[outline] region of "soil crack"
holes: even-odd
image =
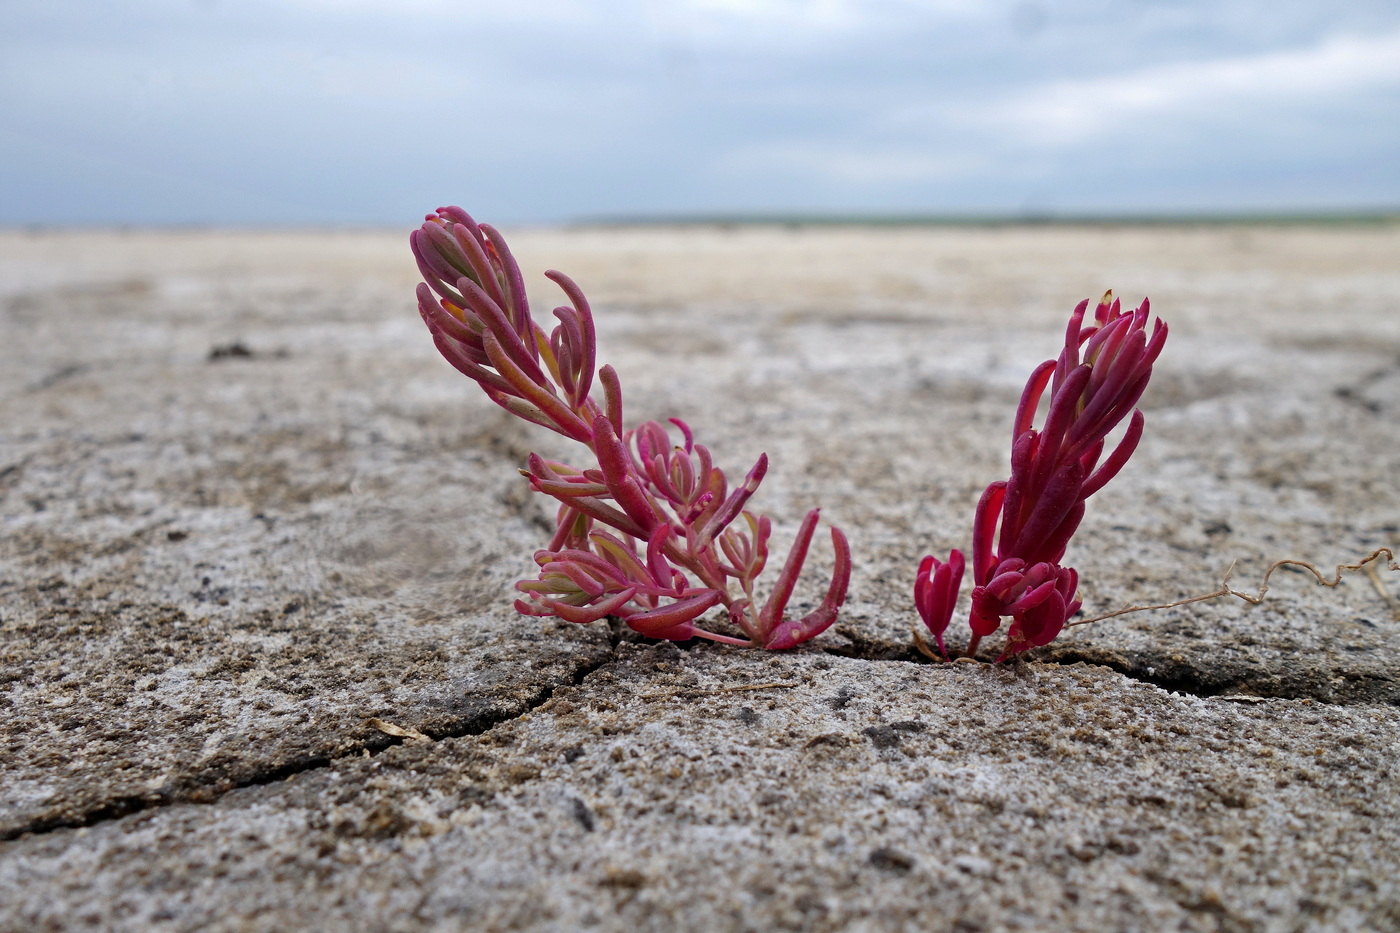
[[[194,783],[168,793],[116,796],[98,806],[80,814],[42,817],[17,826],[0,827],[0,842],[65,830],[89,827],[141,812],[184,803],[213,804],[235,790],[273,784],[330,766],[338,761],[368,753],[373,756],[404,742],[405,737],[376,733],[364,741],[355,744],[334,755],[314,755],[297,758],[280,765],[250,773],[213,789],[207,784]],[[583,659],[565,678],[539,686],[520,702],[502,707],[488,700],[472,713],[444,727],[426,728],[421,731],[434,741],[481,735],[502,724],[519,718],[547,703],[560,688],[579,685],[594,672],[618,659],[615,643],[605,655]]]
[[[1330,705],[1400,705],[1400,681],[1383,673],[1329,666],[1318,662],[1301,663],[1280,671],[1256,665],[1219,663],[1204,659],[1204,664],[1163,651],[1129,655],[1104,649],[1051,646],[1026,653],[1025,660],[1059,667],[1082,663],[1106,667],[1125,677],[1173,692],[1207,699],[1244,696],[1265,699],[1307,700]],[[878,638],[841,625],[835,630],[851,644],[824,648],[828,654],[872,662],[901,661],[920,664],[936,663],[921,655],[910,642],[901,643]]]

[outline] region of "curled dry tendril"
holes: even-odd
[[[1150,605],[1130,605],[1097,617],[1069,622],[1067,627],[1093,624],[1130,613],[1173,608],[1193,603],[1231,596],[1237,597],[1252,605],[1262,604],[1269,590],[1269,580],[1276,570],[1284,566],[1296,566],[1309,572],[1315,577],[1317,585],[1333,588],[1339,586],[1345,572],[1365,571],[1382,599],[1390,609],[1393,621],[1400,621],[1400,605],[1385,587],[1376,569],[1376,562],[1384,558],[1390,571],[1400,571],[1393,551],[1387,547],[1379,547],[1357,562],[1337,564],[1331,580],[1313,563],[1297,559],[1283,559],[1275,561],[1265,572],[1255,594],[1233,589],[1229,584],[1236,562],[1232,562],[1225,574],[1219,588],[1211,592],[1167,603]]]

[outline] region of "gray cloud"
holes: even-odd
[[[672,4],[543,0],[511,6],[411,0],[391,5],[358,0],[72,3],[11,0],[0,48],[0,222],[405,223],[447,199],[500,221],[542,221],[597,214],[682,211],[1011,211],[1030,204],[1067,210],[1367,207],[1400,205],[1400,12],[1393,3],[1131,2],[896,2],[892,0],[691,0]]]

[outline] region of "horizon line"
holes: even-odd
[[[1214,211],[1171,212],[1167,211],[1102,212],[1033,210],[1019,211],[886,213],[882,212],[697,212],[614,214],[591,215],[564,222],[565,227],[681,226],[857,226],[880,227],[959,226],[1071,226],[1276,225],[1327,225],[1400,223],[1400,207],[1362,209]]]
[[[500,222],[501,227],[556,229],[645,227],[885,227],[1135,226],[1358,225],[1400,224],[1400,207],[1360,209],[1216,211],[1057,212],[1053,211],[883,212],[791,212],[769,211],[743,212],[657,212],[584,215],[553,221]],[[368,222],[352,223],[282,222],[260,223],[222,223],[211,221],[131,222],[70,223],[0,222],[0,233],[60,233],[73,231],[119,233],[156,232],[360,232],[398,230],[401,224]],[[406,220],[402,229],[417,225]]]

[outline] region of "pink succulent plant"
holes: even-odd
[[[725,643],[784,650],[817,636],[835,621],[848,588],[852,560],[845,534],[831,527],[835,564],[825,597],[813,612],[793,621],[784,616],[818,522],[819,509],[808,511],[778,579],[760,608],[755,583],[766,565],[771,522],[744,509],[768,470],[765,454],[734,488],[684,421],[670,419],[683,438],[677,445],[665,426],[655,421],[624,429],[620,380],[610,365],[596,370],[602,401],[593,398],[597,341],[591,309],[579,286],[559,271],[546,272],[570,302],[553,310],[558,323],[548,335],[532,318],[520,270],[500,234],[454,206],[432,213],[411,236],[411,246],[425,281],[417,290],[419,310],[443,358],[478,383],[490,399],[518,417],[571,438],[585,446],[597,465],[581,469],[531,454],[523,472],[533,489],[558,501],[555,532],[547,547],[535,553],[538,577],[518,582],[517,611],[583,624],[614,616],[643,635],[676,641],[699,637]],[[719,606],[746,639],[701,629],[698,619]]]
[[[1167,326],[1158,318],[1148,333],[1149,302],[1127,313],[1108,292],[1097,306],[1093,326],[1083,326],[1088,301],[1080,302],[1071,316],[1060,358],[1043,363],[1030,375],[1013,422],[1011,477],[988,485],[977,506],[973,532],[972,561],[973,583],[969,623],[972,633],[965,656],[974,657],[981,640],[997,631],[1004,616],[1012,619],[999,662],[1033,647],[1049,644],[1080,607],[1077,571],[1061,566],[1069,542],[1083,518],[1086,500],[1120,472],[1141,439],[1144,418],[1135,407],[1146,387],[1167,336]],[[925,556],[916,576],[914,603],[943,657],[949,657],[943,639],[955,607],[964,569],[963,553],[954,549],[946,562]],[[1124,436],[1101,463],[1106,436],[1132,412]],[[1046,386],[1051,390],[1048,412],[1040,431],[1031,427]]]

